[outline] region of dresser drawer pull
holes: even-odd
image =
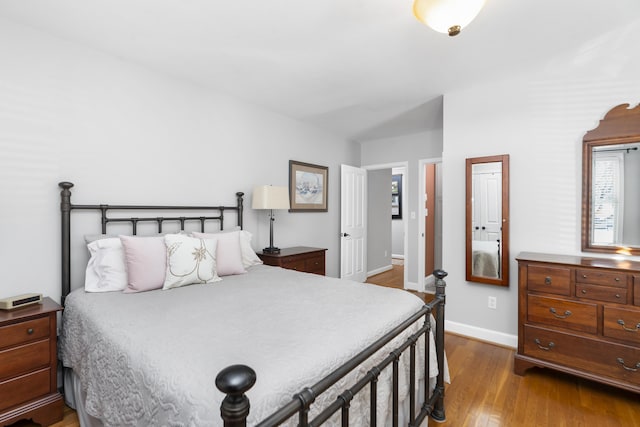
[[[616,282],[619,282],[620,280],[619,276],[618,278],[617,276],[615,279]]]
[[[552,307],[548,310],[557,318],[564,319],[572,315],[572,312],[568,310],[565,311],[563,315],[561,315],[557,314],[557,312],[555,308]]]
[[[549,342],[548,346],[546,347],[541,344],[540,340],[536,338],[534,341],[539,348],[545,351],[550,351],[556,345],[552,342]]]
[[[552,281],[551,277],[550,276],[546,276],[548,277],[545,277],[544,281],[546,285],[551,285]]]
[[[640,331],[640,323],[638,323],[633,329],[625,326],[625,323],[623,319],[618,319],[617,323],[622,326],[622,329],[629,332],[636,332]]]
[[[636,367],[630,367],[626,366],[624,360],[621,358],[617,358],[617,362],[621,364],[624,369],[628,371],[637,372],[640,368],[640,362],[639,362],[634,366]]]
[[[588,275],[584,274],[581,276],[586,279],[588,277],[586,276]]]
[[[581,292],[583,294],[587,294],[587,291],[584,289],[582,289]]]
[[[29,335],[32,335],[34,333],[34,329],[33,328],[29,328],[27,331],[28,336]]]

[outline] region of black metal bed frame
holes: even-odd
[[[259,423],[259,427],[278,426],[298,413],[299,427],[319,426],[340,410],[342,427],[349,426],[349,413],[350,403],[357,393],[369,385],[370,389],[370,426],[377,426],[377,382],[382,370],[392,364],[393,374],[393,392],[392,397],[393,427],[397,427],[399,422],[399,364],[401,355],[408,349],[410,353],[409,404],[409,427],[419,426],[428,415],[438,421],[445,421],[444,400],[444,328],[446,271],[436,269],[433,273],[436,278],[436,293],[434,299],[414,314],[344,364],[312,386],[305,388],[295,395],[290,402]],[[71,203],[71,189],[75,184],[68,182],[60,182],[61,194],[61,246],[62,250],[61,299],[63,305],[71,289],[71,211],[76,210],[97,210],[101,212],[102,233],[106,235],[108,223],[126,222],[132,224],[132,235],[137,234],[137,224],[143,222],[155,222],[161,234],[164,221],[179,222],[182,231],[187,221],[200,221],[200,231],[204,232],[205,222],[209,220],[219,220],[220,229],[224,228],[224,211],[237,211],[237,224],[241,229],[243,225],[243,192],[236,192],[236,206],[164,206],[142,205],[76,205]],[[220,371],[215,380],[217,388],[226,395],[220,407],[221,415],[225,427],[245,427],[250,405],[249,399],[245,394],[255,383],[257,377],[254,370],[244,365],[232,365]],[[421,318],[425,318],[423,326],[403,343],[390,352],[388,356],[368,372],[352,386],[341,393],[335,401],[309,421],[310,408],[317,396],[324,392],[359,365],[368,359]],[[216,216],[126,217],[108,217],[108,211],[211,211],[218,212]],[[417,398],[416,377],[416,345],[421,337],[425,338],[424,370],[425,374],[423,403],[416,415]],[[430,345],[431,322],[430,318],[433,313],[436,322],[435,341],[439,372],[434,390],[429,391]]]

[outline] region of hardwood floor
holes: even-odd
[[[445,390],[445,403],[446,421],[442,424],[429,419],[428,426],[477,427],[577,427],[587,426],[608,427],[621,427],[640,426],[640,395],[635,394],[549,370],[531,369],[522,377],[513,374],[513,364],[514,350],[447,333],[445,339],[445,344],[451,377],[451,384],[447,384]],[[51,427],[80,427],[74,410],[65,407],[64,420]],[[399,282],[386,281],[391,287],[401,287],[403,275],[401,271]],[[37,425],[29,422],[20,422],[14,426],[33,427]],[[372,276],[373,282],[383,282],[389,278]],[[398,276],[398,271],[387,274]]]

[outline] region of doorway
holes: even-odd
[[[420,205],[420,229],[419,252],[419,282],[420,288],[428,292],[435,292],[435,279],[432,273],[436,269],[442,268],[442,158],[419,160]]]

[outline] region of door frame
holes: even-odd
[[[409,194],[409,164],[408,160],[403,162],[395,162],[383,164],[363,165],[360,168],[367,170],[375,170],[399,168],[404,168],[405,172],[403,178],[402,210],[403,216],[406,220],[404,222],[404,240],[403,245],[405,257],[404,260],[404,267],[403,288],[407,289],[409,265],[410,258],[407,256],[408,252],[408,225],[410,218],[409,219],[408,199],[407,195]],[[389,191],[391,188],[391,184],[390,182]]]
[[[420,222],[419,220],[418,245],[418,260],[424,260],[426,247],[425,240],[425,224],[424,220],[426,213],[425,203],[426,205],[425,194],[426,190],[425,181],[425,166],[428,164],[438,164],[442,165],[442,157],[422,159],[418,160],[419,180],[419,198],[418,205]],[[418,262],[418,286],[421,291],[425,289],[426,280],[424,262]],[[430,273],[429,280],[434,279]]]

